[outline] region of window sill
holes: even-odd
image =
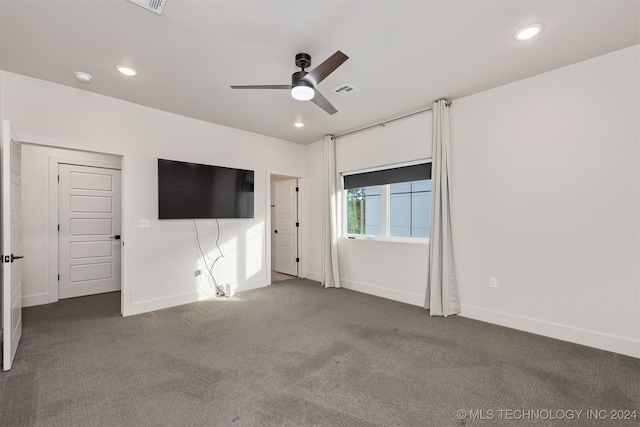
[[[362,235],[348,235],[343,237],[344,240],[350,240],[371,241],[380,242],[399,243],[420,244],[424,245],[429,244],[430,238],[406,237],[393,236],[387,237],[378,236]]]

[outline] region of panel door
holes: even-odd
[[[275,271],[296,276],[298,275],[297,251],[297,243],[298,238],[297,233],[297,194],[296,190],[297,184],[297,179],[289,179],[275,182],[275,228],[274,232],[275,246]]]
[[[58,165],[59,177],[59,299],[68,298],[121,290],[121,170],[65,164]]]
[[[21,302],[22,294],[21,271],[22,264],[21,227],[21,155],[20,144],[11,138],[10,125],[8,121],[4,121],[2,128],[2,171],[1,175],[2,209],[2,252],[3,256],[2,271],[2,309],[3,353],[2,362],[4,371],[11,369],[22,333],[22,311]]]

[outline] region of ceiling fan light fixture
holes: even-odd
[[[315,92],[313,88],[308,86],[302,85],[292,87],[291,93],[293,98],[297,100],[303,101],[307,101],[313,99]]]

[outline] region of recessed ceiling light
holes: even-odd
[[[90,74],[84,72],[78,71],[74,72],[74,73],[78,81],[82,82],[87,83],[91,81],[92,77]]]
[[[300,122],[296,122],[295,124],[294,122],[294,126],[298,128],[300,128],[304,126],[304,123]]]
[[[131,67],[126,65],[116,65],[116,69],[121,73],[127,76],[134,76],[138,75],[138,71]]]
[[[543,30],[544,26],[541,24],[534,24],[523,27],[519,30],[513,35],[516,40],[526,40],[531,38],[539,34]]]

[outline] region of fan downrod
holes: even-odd
[[[295,58],[295,65],[300,68],[304,71],[305,68],[309,68],[311,65],[311,57],[309,54],[303,53],[298,53]]]

